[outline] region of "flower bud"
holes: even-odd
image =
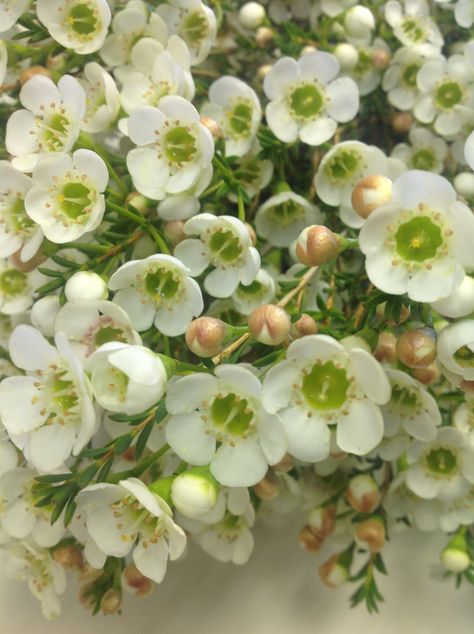
[[[221,128],[217,122],[213,119],[209,117],[205,116],[200,116],[200,123],[206,128],[207,128],[215,140],[223,138],[223,132]]]
[[[474,174],[469,172],[463,172],[457,175],[456,175],[453,181],[453,184],[458,194],[466,198],[470,198],[474,196]]]
[[[340,238],[328,228],[322,225],[312,225],[304,229],[300,234],[296,243],[296,255],[300,262],[307,266],[316,266],[327,263],[338,255],[340,248]]]
[[[462,380],[459,386],[460,389],[465,392],[469,394],[473,394],[474,392],[474,381],[472,380]]]
[[[401,135],[409,132],[413,124],[413,116],[407,112],[396,112],[391,115],[391,126],[394,132]]]
[[[378,486],[374,479],[369,474],[361,474],[352,478],[349,482],[346,494],[347,501],[354,510],[363,513],[371,513],[380,505],[381,495]]]
[[[359,54],[355,46],[351,44],[347,43],[339,43],[335,48],[333,52],[337,58],[343,71],[349,71],[353,69],[357,64],[359,59]]]
[[[140,213],[144,214],[148,211],[149,207],[148,199],[137,191],[134,191],[129,193],[126,199],[127,204],[131,206]]]
[[[255,493],[260,499],[264,500],[269,501],[277,497],[279,493],[279,482],[273,471],[269,469],[265,477],[253,487]]]
[[[87,563],[85,561],[82,567],[81,566],[79,578],[81,582],[87,584],[91,584],[99,578],[103,574],[103,570],[101,569],[94,568]]]
[[[381,363],[395,363],[397,360],[397,353],[396,348],[397,342],[397,338],[391,331],[384,331],[379,334],[376,346],[373,353],[374,357]]]
[[[314,533],[323,539],[329,536],[334,531],[336,516],[336,507],[332,505],[316,507],[309,513],[308,520],[308,524]]]
[[[294,466],[294,461],[292,457],[289,453],[285,453],[282,459],[276,464],[272,465],[272,468],[275,473],[286,473],[292,470]]]
[[[92,593],[94,589],[94,583],[89,583],[84,585],[79,588],[78,599],[80,604],[86,609],[93,609],[95,606],[95,602]]]
[[[467,569],[471,565],[471,560],[468,551],[465,537],[461,532],[452,537],[442,552],[441,557],[441,561],[445,568],[454,573],[459,573]]]
[[[257,75],[260,80],[263,81],[266,76],[270,71],[273,65],[269,64],[265,64],[265,65],[260,66],[257,71]]]
[[[379,70],[385,70],[389,66],[391,58],[390,54],[387,50],[378,48],[372,52],[372,62],[375,68]]]
[[[426,386],[431,385],[435,383],[440,379],[441,375],[440,369],[436,362],[427,366],[419,368],[412,369],[412,376]]]
[[[45,76],[49,78],[51,77],[51,73],[48,69],[44,67],[39,65],[35,65],[25,69],[21,72],[19,80],[22,87],[26,83],[32,78],[37,75],[41,75]]]
[[[163,231],[166,238],[170,244],[174,247],[188,237],[184,231],[184,221],[180,220],[172,220],[164,224]]]
[[[382,519],[378,517],[372,517],[357,524],[355,531],[356,539],[369,549],[368,550],[372,553],[376,553],[381,551],[385,543],[385,527]]]
[[[184,515],[192,519],[196,519],[212,510],[217,502],[219,491],[219,487],[216,481],[210,472],[207,466],[195,467],[177,476],[173,481],[171,487],[171,499],[175,507]]]
[[[303,337],[303,336],[316,334],[318,330],[318,327],[316,322],[310,315],[306,314],[302,314],[300,318],[295,322],[292,325],[290,333],[292,338],[295,339]]]
[[[122,596],[120,591],[114,588],[110,588],[110,589],[106,591],[101,600],[100,605],[102,611],[104,615],[108,615],[115,614],[120,611],[122,603]]]
[[[362,38],[368,35],[375,27],[375,19],[373,13],[368,8],[361,5],[356,5],[347,11],[344,20],[344,26],[348,34],[356,38]]]
[[[265,48],[272,42],[274,38],[274,34],[273,30],[267,27],[262,26],[257,29],[255,39],[257,46],[261,48]]]
[[[259,2],[247,2],[239,9],[238,18],[239,22],[244,29],[254,30],[261,26],[266,16],[265,8]]]
[[[81,549],[75,546],[72,545],[68,546],[63,546],[55,549],[52,554],[54,560],[60,564],[67,569],[81,568],[83,564],[83,559]]]
[[[255,231],[253,227],[250,223],[245,223],[245,226],[251,241],[252,245],[255,246],[257,241],[257,236]]]
[[[353,190],[351,200],[353,208],[359,216],[365,219],[376,209],[381,206],[390,201],[392,193],[392,181],[387,177],[379,175],[371,175],[365,177],[359,181]]]
[[[301,546],[310,552],[318,552],[325,538],[323,538],[313,532],[312,528],[308,525],[304,525],[301,529],[299,533],[299,542]]]
[[[154,588],[154,584],[152,580],[142,574],[133,563],[129,563],[126,567],[122,575],[123,586],[136,596],[141,597],[145,597],[150,595]]]
[[[437,352],[436,337],[435,331],[431,328],[426,328],[414,329],[405,331],[399,338],[397,345],[397,352],[399,360],[405,365],[411,368],[417,368],[429,365],[435,361]]]
[[[302,56],[313,53],[317,51],[317,47],[313,45],[305,45],[301,51],[300,56]]]
[[[55,323],[56,317],[61,307],[59,297],[56,295],[47,295],[37,300],[32,307],[30,317],[32,325],[39,330],[47,337],[53,337],[55,333]]]
[[[228,328],[225,322],[217,318],[205,316],[196,319],[191,322],[187,328],[185,335],[186,344],[193,353],[200,357],[212,357],[220,353],[224,349]]]
[[[349,570],[339,560],[339,555],[333,555],[332,557],[320,566],[319,571],[320,578],[325,585],[334,588],[341,586],[349,577]]]
[[[267,345],[277,345],[283,342],[288,337],[291,326],[291,322],[289,316],[283,308],[273,304],[266,304],[258,307],[251,312],[248,319],[248,323],[252,336],[258,341]]]
[[[96,273],[89,271],[78,271],[71,276],[67,281],[65,287],[65,294],[68,301],[91,301],[95,300],[106,299],[108,295],[108,290],[107,285],[103,278]]]

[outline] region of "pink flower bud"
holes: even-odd
[[[366,474],[361,474],[354,477],[350,481],[346,493],[346,497],[348,502],[353,509],[362,513],[371,513],[380,505],[381,495],[378,486],[374,479],[370,476]]]
[[[290,318],[284,309],[276,305],[270,304],[260,306],[253,310],[248,319],[248,323],[252,336],[260,342],[269,345],[277,345],[281,343],[288,337],[291,326]]]
[[[359,181],[353,190],[351,200],[353,208],[358,215],[365,219],[377,208],[385,204],[391,199],[392,191],[392,182],[388,177],[377,175],[367,176]]]
[[[408,330],[401,335],[397,344],[397,352],[399,360],[405,365],[411,368],[417,368],[427,366],[434,362],[437,354],[436,335],[435,331],[430,328],[421,328],[417,329]]]
[[[224,348],[227,331],[227,324],[221,320],[213,317],[204,316],[196,319],[191,322],[186,330],[185,337],[186,344],[193,353],[200,357],[211,357],[220,353]]]
[[[300,234],[296,243],[296,256],[305,266],[317,266],[328,262],[333,259],[338,255],[340,248],[340,238],[328,228],[322,225],[312,225],[304,229]]]
[[[381,551],[385,543],[385,528],[381,518],[370,518],[357,524],[355,535],[358,541],[362,542],[368,549],[372,553],[376,553]]]

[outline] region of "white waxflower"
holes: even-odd
[[[430,499],[436,498],[448,501],[465,496],[470,490],[474,482],[474,446],[470,444],[469,437],[458,430],[450,427],[442,427],[434,440],[428,443],[413,441],[408,448],[406,454],[409,467],[406,472],[405,479],[407,487],[421,498]]]
[[[166,387],[167,373],[162,360],[147,347],[116,342],[109,342],[97,349],[87,361],[86,368],[91,380],[92,390],[96,399],[103,408],[111,412],[122,412],[128,415],[132,415],[145,411],[158,402],[163,395]]]
[[[424,0],[406,0],[402,3],[397,0],[389,0],[385,6],[385,19],[392,28],[395,36],[404,46],[411,46],[427,42],[434,45],[441,47],[444,42],[443,37],[438,27],[431,17],[429,4]]]
[[[133,260],[125,263],[110,277],[109,288],[113,291],[117,291],[113,300],[128,313],[133,327],[140,332],[149,328],[154,324],[159,331],[168,336],[174,336],[184,333],[192,318],[200,315],[203,309],[203,301],[200,287],[189,275],[188,269],[176,258],[168,255],[156,254],[141,260]]]
[[[96,484],[85,488],[77,497],[78,507],[81,513],[86,515],[86,527],[93,544],[86,544],[85,554],[93,567],[102,567],[105,562],[106,556],[125,557],[132,551],[133,560],[140,573],[159,584],[165,576],[168,559],[175,560],[183,553],[186,543],[185,532],[173,521],[171,509],[163,499],[154,493],[142,482],[135,478],[130,478],[117,484]]]
[[[178,456],[192,465],[210,465],[211,474],[222,484],[233,487],[250,486],[261,480],[267,471],[268,465],[277,463],[286,452],[286,438],[278,415],[271,414],[262,406],[260,381],[252,372],[242,366],[226,364],[215,368],[215,376],[198,373],[184,377],[169,385],[166,400],[167,410],[171,415],[165,430],[167,441]]]
[[[214,151],[214,144],[211,133],[200,122],[199,114],[192,104],[180,96],[165,96],[160,100],[158,108],[143,106],[135,108],[128,121],[128,130],[130,138],[138,147],[127,154],[127,164],[135,186],[140,193],[155,200],[161,200],[172,194],[177,194],[187,191],[195,185],[204,171],[211,165]]]
[[[199,238],[186,239],[178,244],[174,253],[188,268],[192,276],[199,276],[210,264],[214,269],[205,277],[204,287],[207,292],[214,297],[222,298],[231,296],[240,282],[245,285],[251,284],[254,280],[260,267],[260,257],[257,250],[252,246],[249,234],[244,224],[239,220],[233,217],[224,215],[218,217],[208,213],[202,213],[188,220],[184,226],[184,230],[187,235],[198,235]]]
[[[29,537],[37,545],[45,548],[53,546],[61,540],[66,530],[61,519],[51,525],[50,509],[35,506],[37,499],[34,491],[36,472],[27,468],[17,468],[4,472],[0,478],[0,528],[10,537],[16,539],[25,539]]]
[[[84,67],[84,72],[83,77],[78,79],[86,95],[86,107],[84,116],[81,125],[81,129],[91,133],[95,133],[102,132],[110,128],[117,117],[120,109],[120,99],[118,90],[114,80],[110,74],[101,66],[95,62],[89,62]]]
[[[385,41],[376,37],[372,43],[367,43],[359,44],[356,49],[357,56],[354,64],[350,64],[349,68],[341,63],[342,71],[341,75],[352,77],[358,86],[360,95],[365,96],[371,93],[379,85],[382,75],[382,70],[377,67],[374,61],[374,55],[378,55],[380,51],[384,53],[390,54],[390,50]]]
[[[273,133],[282,141],[289,143],[295,142],[298,138],[305,143],[315,146],[320,145],[332,137],[338,124],[350,121],[357,113],[359,106],[359,96],[357,86],[353,80],[347,77],[336,78],[339,72],[339,62],[333,54],[317,51],[303,56],[297,61],[289,57],[284,57],[277,61],[266,76],[264,82],[264,91],[270,102],[265,109],[267,122]]]
[[[71,156],[61,153],[49,153],[40,157],[33,171],[33,186],[27,193],[25,199],[25,208],[29,217],[39,225],[48,239],[56,243],[70,242],[97,228],[102,220],[105,209],[105,200],[103,194],[109,179],[108,170],[102,158],[91,150],[79,149]]]
[[[110,8],[106,0],[37,0],[36,9],[39,20],[48,30],[51,37],[64,47],[72,50],[76,53],[84,55],[92,53],[100,49],[104,42],[111,19],[111,13]]]
[[[249,315],[254,309],[263,304],[272,303],[276,293],[276,284],[274,279],[265,269],[261,268],[258,272],[254,281],[249,285],[245,286],[241,284],[237,287],[231,297],[235,307],[240,314]]]
[[[36,270],[28,273],[20,271],[12,265],[8,259],[4,260],[0,259],[0,313],[6,315],[15,315],[25,312],[33,303],[33,299],[35,288],[41,284],[42,276]]]
[[[142,38],[152,38],[165,45],[168,37],[168,30],[162,18],[156,12],[150,12],[147,4],[141,0],[130,0],[123,8],[115,13],[112,21],[111,30],[99,52],[100,56],[107,65],[112,68],[123,66],[128,63],[132,47]]]
[[[168,27],[169,33],[179,35],[186,43],[191,53],[193,66],[199,64],[208,56],[216,38],[217,28],[216,18],[214,12],[199,0],[169,0],[169,2],[161,4],[157,7],[156,11],[163,19]]]
[[[474,320],[464,319],[450,324],[442,330],[438,337],[437,347],[438,359],[442,366],[447,378],[457,385],[463,380],[468,381],[474,381]]]
[[[474,22],[474,3],[470,0],[458,0],[455,4],[454,11],[455,20],[458,25],[464,28],[470,28]]]
[[[22,541],[13,541],[6,546],[3,568],[7,576],[28,582],[28,586],[34,597],[40,601],[43,615],[46,619],[53,619],[58,618],[61,612],[61,608],[58,595],[63,594],[66,588],[66,574],[63,566],[54,560],[48,549],[39,547],[28,540]]]
[[[258,130],[261,120],[261,108],[259,99],[254,90],[244,82],[233,76],[223,76],[212,83],[209,90],[209,103],[205,104],[201,110],[202,115],[207,116],[215,120],[223,131],[225,142],[225,151],[227,156],[243,156],[250,151]]]
[[[425,62],[417,75],[417,85],[420,91],[415,103],[413,112],[416,118],[424,124],[433,124],[435,132],[444,136],[452,136],[460,133],[464,125],[471,122],[474,111],[474,72],[472,66],[472,56],[467,50],[465,55],[456,54],[451,56],[447,60],[443,58],[431,59]]]
[[[464,279],[464,267],[471,268],[474,264],[472,245],[474,238],[474,217],[468,207],[457,200],[454,188],[441,176],[423,171],[413,170],[403,174],[393,182],[392,200],[375,210],[363,224],[359,237],[361,251],[366,255],[366,268],[369,279],[379,289],[389,294],[400,295],[406,293],[413,300],[423,302],[433,302],[451,294]]]
[[[140,40],[133,46],[130,56],[131,65],[117,69],[116,73],[123,85],[121,91],[120,97],[123,108],[129,115],[137,107],[142,105],[157,106],[161,98],[167,95],[178,95],[190,100],[195,96],[195,86],[190,70],[191,59],[186,44],[177,36],[173,35],[169,39],[165,48],[158,40],[150,38],[144,38]]]
[[[7,31],[13,27],[20,16],[28,10],[31,0],[3,0],[0,3],[0,32]]]
[[[233,166],[234,175],[250,199],[254,198],[255,195],[269,184],[272,178],[274,170],[274,166],[271,160],[258,158],[258,155],[262,149],[257,140],[255,140],[249,153],[244,156],[237,158]],[[231,191],[228,196],[230,200],[237,202],[237,197]]]
[[[114,341],[131,344],[141,344],[141,339],[137,332],[132,328],[129,316],[121,307],[107,300],[96,300],[92,301],[70,301],[60,308],[56,316],[54,325],[57,332],[64,332],[68,339],[77,357],[82,360],[86,359],[98,348],[106,343]]]
[[[78,361],[73,354],[63,333],[56,334],[56,347],[51,346],[40,333],[30,326],[21,325],[16,327],[9,341],[10,356],[15,365],[28,373],[24,376],[14,376],[4,379],[0,384],[0,417],[11,439],[24,453],[29,462],[41,472],[50,472],[61,466],[71,453],[76,456],[90,439],[95,431],[96,419],[91,399],[89,384]]]
[[[250,529],[254,522],[253,517],[249,518],[245,515],[235,515],[231,513],[227,513],[225,517],[219,522],[213,525],[205,527],[199,535],[198,540],[204,551],[211,556],[221,562],[231,562],[237,565],[241,565],[246,564],[251,555],[254,547],[254,539]]]
[[[366,454],[376,447],[382,439],[384,427],[382,414],[379,406],[387,403],[390,397],[390,383],[381,365],[367,352],[361,348],[347,349],[333,338],[325,335],[309,335],[290,343],[285,360],[272,367],[266,375],[263,385],[262,400],[264,407],[271,412],[279,412],[288,437],[288,451],[298,459],[310,462],[318,462],[328,457],[330,452],[331,425],[337,425],[336,438],[338,447],[344,451],[358,455]]]
[[[445,141],[426,128],[416,127],[412,127],[408,136],[410,143],[401,143],[396,145],[391,152],[391,156],[403,161],[409,169],[416,169],[429,171],[440,174],[444,168],[444,162],[448,153],[448,148]]]
[[[321,224],[323,219],[318,207],[312,204],[302,196],[291,191],[285,183],[277,188],[278,193],[268,199],[258,208],[255,218],[255,227],[258,235],[263,237],[272,245],[279,247],[288,247],[298,236],[305,227],[315,224]]]
[[[31,178],[15,169],[8,161],[0,161],[0,257],[8,257],[21,249],[20,257],[22,261],[27,261],[35,255],[43,240],[43,233],[40,227],[36,225],[25,212],[24,199],[27,192],[32,186]]]
[[[420,92],[417,83],[417,75],[425,61],[441,57],[438,47],[426,43],[413,46],[400,47],[395,53],[390,62],[390,66],[383,75],[382,86],[387,93],[388,101],[395,107],[403,111],[410,110],[414,107],[416,99]]]
[[[21,171],[32,172],[40,153],[69,151],[77,140],[80,130],[80,123],[85,113],[86,99],[84,91],[77,80],[69,75],[63,75],[56,86],[52,80],[42,75],[36,75],[25,83],[20,92],[20,100],[25,109],[15,111],[7,121],[5,143],[8,152],[15,157],[12,162],[13,166]]]

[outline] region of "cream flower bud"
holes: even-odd
[[[272,64],[267,64],[260,66],[257,71],[257,75],[260,80],[263,81],[264,79],[268,74],[272,68]]]
[[[217,139],[223,138],[224,135],[222,129],[216,121],[210,117],[204,116],[200,116],[200,122],[204,127],[208,129],[215,141]]]
[[[126,199],[126,202],[140,213],[144,215],[149,208],[148,199],[137,191],[134,191],[129,193]]]
[[[353,509],[362,513],[371,513],[380,505],[381,495],[378,486],[374,479],[370,475],[364,474],[360,474],[350,479],[346,493],[346,497],[348,502]]]
[[[374,357],[381,363],[395,363],[397,360],[397,353],[396,349],[397,343],[397,337],[391,331],[384,331],[379,334],[377,344],[373,353]]]
[[[55,323],[56,317],[61,307],[59,297],[55,295],[48,295],[37,300],[32,307],[30,316],[31,324],[47,337],[52,337],[55,333]]]
[[[344,26],[347,32],[352,36],[357,38],[361,38],[367,35],[372,30],[375,28],[375,19],[373,13],[368,8],[361,5],[357,5],[348,10],[344,19]]]
[[[316,334],[318,330],[318,327],[316,322],[310,315],[306,314],[302,314],[298,320],[292,324],[290,333],[293,340],[304,336]]]
[[[54,549],[52,553],[53,559],[67,569],[80,569],[83,564],[83,558],[81,550],[78,547],[71,545],[67,546],[62,546],[58,548]]]
[[[458,194],[466,198],[474,197],[474,174],[470,172],[463,172],[455,176],[453,184]]]
[[[274,39],[274,31],[268,27],[262,26],[257,29],[255,36],[255,40],[258,47],[263,48],[267,47]]]
[[[335,526],[336,508],[334,505],[316,507],[309,512],[308,523],[314,533],[323,539],[329,536],[333,531]]]
[[[399,360],[405,365],[411,368],[417,368],[429,365],[436,359],[437,349],[436,334],[434,330],[430,328],[421,328],[417,329],[408,330],[401,335],[397,344],[397,352]]]
[[[372,517],[357,524],[355,531],[355,536],[357,540],[367,547],[371,553],[376,553],[381,551],[385,543],[385,527],[382,519],[377,517]]]
[[[171,498],[174,505],[183,515],[192,519],[196,519],[209,512],[213,509],[217,502],[219,491],[219,486],[206,465],[205,467],[195,467],[181,474],[174,479],[171,488]]]
[[[122,596],[120,591],[114,588],[110,588],[110,589],[106,591],[101,600],[100,606],[102,611],[104,615],[116,614],[120,610],[122,603]]]
[[[411,128],[413,124],[413,116],[407,112],[396,112],[391,115],[390,121],[392,129],[398,134],[404,134],[408,132]]]
[[[445,568],[455,573],[459,573],[467,569],[471,565],[471,560],[467,550],[467,546],[465,536],[461,532],[452,537],[442,552],[441,557],[441,561]]]
[[[187,238],[187,236],[184,231],[184,221],[180,220],[173,220],[166,223],[163,228],[164,234],[167,239],[172,246],[175,246]]]
[[[265,9],[259,2],[247,2],[240,8],[238,15],[238,20],[242,27],[253,30],[257,29],[264,22],[266,15]]]
[[[43,75],[50,78],[51,74],[49,70],[44,67],[39,65],[35,65],[25,69],[21,72],[19,80],[22,87],[26,83],[33,77],[37,75]]]
[[[313,53],[317,51],[317,50],[316,46],[312,45],[305,45],[301,51],[301,56]]]
[[[283,308],[273,304],[267,304],[258,307],[251,312],[248,319],[248,323],[252,336],[258,341],[267,345],[277,345],[281,343],[288,337],[291,326],[291,322],[289,316]]]
[[[338,555],[334,555],[328,560],[320,566],[319,571],[320,578],[325,585],[334,588],[341,586],[349,578],[349,571],[339,560]]]
[[[356,213],[361,217],[365,219],[377,208],[385,204],[391,199],[392,191],[392,182],[388,177],[377,175],[369,175],[359,181],[353,190],[351,199],[352,205]]]
[[[260,499],[269,501],[277,497],[279,493],[279,482],[273,471],[269,469],[266,474],[264,478],[253,487],[255,493]]]
[[[301,529],[298,537],[300,545],[308,551],[311,552],[318,552],[324,540],[324,538],[316,534],[309,525],[304,525]]]
[[[227,324],[218,318],[204,316],[196,319],[191,322],[186,330],[185,337],[186,344],[193,353],[200,357],[212,357],[218,354],[224,349],[228,328]]]
[[[335,48],[333,52],[337,58],[343,71],[349,71],[355,67],[359,59],[359,54],[355,46],[349,43],[339,43]]]
[[[78,271],[71,276],[67,281],[65,287],[65,294],[68,301],[89,301],[102,299],[106,299],[108,295],[108,290],[107,285],[103,278],[96,273],[88,271]]]
[[[150,595],[154,588],[154,584],[152,580],[142,574],[137,568],[134,563],[130,563],[125,567],[122,577],[123,587],[138,597],[145,597]]]
[[[304,229],[300,234],[296,243],[296,256],[305,266],[317,266],[326,263],[333,259],[338,255],[340,248],[340,238],[328,228],[322,225],[312,225]]]

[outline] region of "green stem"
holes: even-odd
[[[169,249],[166,243],[160,234],[152,224],[146,222],[145,228],[147,231],[155,241],[157,245],[160,249],[162,253],[170,255]]]
[[[245,207],[241,191],[239,191],[238,196],[238,217],[244,224],[246,221],[246,216]]]

